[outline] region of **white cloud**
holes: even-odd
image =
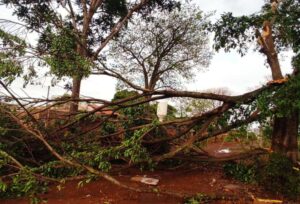
[[[235,15],[246,15],[259,11],[259,10],[264,3],[264,0],[193,0],[194,3],[200,6],[200,8],[204,11],[216,11],[218,15],[219,14],[226,12],[231,12]]]

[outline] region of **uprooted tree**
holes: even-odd
[[[299,77],[296,73],[291,75],[289,79],[281,81],[274,81],[262,87],[247,93],[236,96],[215,93],[167,90],[162,89],[154,90],[138,89],[138,91],[112,101],[108,101],[100,99],[73,99],[74,102],[85,102],[99,104],[93,110],[78,112],[76,116],[69,118],[58,111],[47,126],[43,121],[51,114],[51,108],[67,102],[69,100],[55,99],[51,100],[47,99],[18,98],[3,81],[4,78],[10,81],[9,72],[3,72],[0,84],[7,94],[1,101],[1,132],[0,143],[1,173],[4,179],[0,184],[1,190],[12,194],[33,195],[37,192],[39,186],[49,181],[59,183],[82,176],[89,181],[95,176],[100,176],[120,186],[141,192],[153,192],[153,189],[137,189],[119,182],[109,174],[109,170],[140,165],[144,167],[153,167],[168,159],[203,161],[235,160],[269,152],[263,149],[250,149],[245,152],[225,158],[216,158],[201,149],[201,142],[246,124],[256,121],[264,122],[268,117],[275,117],[275,120],[285,120],[298,110],[299,101]],[[234,48],[238,46],[243,50],[245,43],[259,32],[262,23],[269,26],[264,28],[270,35],[257,34],[260,41],[264,40],[262,44],[263,51],[267,56],[271,66],[276,62],[277,54],[272,49],[271,28],[266,19],[270,19],[274,33],[280,34],[275,44],[279,49],[291,45],[295,50],[294,67],[299,67],[299,30],[297,22],[299,14],[299,4],[295,1],[285,1],[277,9],[275,13],[270,10],[270,4],[266,5],[261,14],[248,17],[235,18],[230,15],[226,15],[212,27],[216,34],[216,48]],[[172,119],[160,122],[154,117],[147,120],[141,124],[125,126],[120,123],[132,124],[130,120],[136,120],[143,116],[136,113],[136,108],[155,100],[178,97],[220,101],[219,106],[189,117]],[[19,49],[3,49],[4,54],[8,50],[14,51],[15,55],[20,56],[24,54],[21,40],[16,36],[3,32],[2,40],[6,40],[5,46]],[[2,60],[0,65],[6,68],[13,67],[20,68],[13,60]],[[293,141],[294,134],[285,134],[286,141]],[[280,123],[282,129],[295,131],[288,128],[288,124]],[[156,192],[172,194],[178,196],[185,196],[171,192],[165,192],[155,189]],[[253,35],[247,36],[243,31],[251,29]],[[18,68],[13,72],[11,76],[19,76]],[[295,161],[294,154],[285,154]],[[290,14],[283,13],[280,9],[289,10]],[[120,113],[127,108],[127,115]],[[117,74],[113,76],[123,80]],[[167,148],[171,144],[175,148]],[[276,122],[273,129],[276,131]],[[298,117],[292,122],[297,122]],[[13,148],[17,144],[19,148]],[[273,17],[279,15],[278,19]],[[292,152],[296,150],[293,146]],[[281,140],[280,145],[284,145]]]

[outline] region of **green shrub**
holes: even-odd
[[[12,177],[10,181],[3,182],[5,181],[0,180],[0,198],[10,198],[27,196],[32,199],[31,200],[33,204],[35,199],[37,199],[37,194],[46,192],[47,190],[47,183],[45,182],[38,181],[33,175],[27,174],[30,172],[28,171],[23,170],[19,172],[19,173]]]
[[[277,154],[271,154],[269,161],[260,174],[259,179],[259,183],[267,190],[273,193],[280,194],[288,198],[294,199],[300,195],[300,173],[293,166],[292,162],[285,157],[281,155]]]
[[[208,196],[204,194],[200,193],[199,192],[196,196],[188,198],[185,199],[184,204],[198,204],[211,203],[211,202],[214,198],[214,196]]]
[[[223,169],[226,176],[232,177],[240,181],[247,183],[254,183],[256,179],[257,171],[257,165],[255,164],[247,165],[240,163],[233,162],[229,162],[225,164],[224,163]]]
[[[243,182],[250,183],[256,182],[266,190],[272,193],[276,194],[281,195],[289,199],[296,199],[300,194],[300,172],[294,168],[292,163],[289,159],[282,155],[274,153],[270,155],[269,159],[261,169],[257,162],[249,165],[246,165],[242,163],[230,162],[226,163],[223,167],[224,173],[228,176],[232,177],[238,180]]]

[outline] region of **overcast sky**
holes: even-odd
[[[219,53],[215,53],[213,58],[209,67],[206,72],[198,73],[194,82],[188,85],[188,90],[202,90],[214,88],[222,88],[227,87],[234,94],[240,94],[260,85],[266,82],[266,78],[270,77],[270,69],[265,66],[265,59],[261,54],[252,52],[241,58],[236,52],[228,53],[221,52]],[[212,11],[216,11],[216,19],[222,12],[231,12],[235,15],[250,14],[259,11],[265,0],[194,0],[195,3],[199,5],[202,10],[206,12]],[[102,76],[92,76],[87,79],[83,80],[82,85],[81,95],[86,96],[105,99],[110,99],[113,97],[115,90],[115,81],[108,77]],[[43,86],[28,86],[26,89],[22,90],[22,83],[19,81],[13,83],[13,90],[20,95],[24,96],[24,92],[33,97],[46,97],[47,93],[47,87],[50,83],[46,80],[42,79]],[[288,53],[281,57],[281,63],[284,74],[290,72],[290,57]],[[55,87],[51,87],[50,95],[55,96],[65,93],[65,90],[60,86]],[[0,7],[0,18],[8,18],[11,14],[9,11],[2,7]]]

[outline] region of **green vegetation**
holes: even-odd
[[[267,190],[274,193],[283,195],[289,198],[294,199],[298,198],[300,194],[300,173],[298,169],[293,166],[292,162],[285,157],[279,154],[271,154],[268,162],[264,168],[260,173],[258,182]]]
[[[3,20],[3,25],[0,29],[0,82],[1,86],[0,109],[0,198],[28,196],[35,203],[40,202],[37,195],[46,191],[48,185],[55,184],[62,185],[66,180],[80,176],[85,177],[77,186],[88,183],[98,176],[102,177],[119,186],[125,187],[109,174],[113,171],[117,171],[127,167],[153,168],[161,164],[166,166],[185,165],[187,161],[218,160],[201,148],[205,141],[215,136],[230,132],[225,141],[240,140],[249,152],[256,155],[258,151],[250,152],[255,145],[257,136],[247,128],[253,122],[258,122],[263,128],[262,135],[269,143],[273,152],[267,160],[239,161],[243,153],[234,157],[238,162],[229,162],[224,165],[225,174],[242,182],[259,184],[268,191],[295,200],[300,192],[300,179],[299,170],[294,166],[298,163],[300,92],[300,31],[299,27],[300,1],[288,0],[280,2],[280,6],[268,3],[258,12],[252,15],[235,17],[230,13],[223,14],[213,25],[207,18],[211,15],[205,15],[188,1],[180,7],[180,1],[172,0],[156,0],[128,1],[124,0],[100,1],[30,1],[0,0],[0,4],[8,6],[18,18],[21,23]],[[177,90],[182,84],[182,79],[188,80],[193,78],[194,72],[208,65],[212,54],[208,47],[209,32],[214,32],[214,47],[217,52],[223,48],[226,52],[235,49],[243,56],[253,44],[266,57],[267,65],[271,67],[273,81],[253,91],[237,96],[232,96],[225,90],[212,90],[204,92]],[[45,73],[59,79],[66,77],[73,80],[72,95],[60,97],[55,100],[30,98],[20,98],[7,86],[22,75],[27,83],[38,74],[39,67]],[[117,80],[129,90],[118,90],[111,102],[92,98],[80,99],[81,80],[93,74],[107,75]],[[182,103],[179,119],[175,108],[170,105],[166,121],[159,122],[156,115],[157,100],[180,98]],[[281,51],[291,49],[293,53],[292,65],[294,72],[284,78],[281,71],[278,55]],[[14,26],[19,26],[28,33],[36,33],[38,41],[31,44],[17,33],[12,31]],[[217,197],[199,194],[194,197],[186,199],[185,203],[205,203],[211,201]],[[97,104],[97,108],[92,111],[78,111],[78,102],[83,102]],[[60,105],[65,102],[70,103],[70,115],[59,113]],[[49,119],[50,111],[56,112],[53,119]],[[66,15],[62,15],[61,9],[65,9]],[[114,41],[110,47],[106,47],[110,41]],[[256,150],[269,154],[261,148]],[[41,117],[47,113],[47,117]]]
[[[292,162],[285,157],[279,154],[274,153],[269,156],[268,162],[258,161],[253,162],[246,164],[243,162],[238,163],[236,162],[229,162],[225,164],[223,168],[225,175],[232,177],[240,181],[248,183],[256,183],[263,187],[266,190],[277,195],[280,195],[290,199],[297,199],[300,194],[300,185],[299,187],[300,179],[300,174],[299,169],[295,168]]]
[[[229,176],[234,178],[240,181],[247,183],[254,183],[256,180],[257,172],[258,170],[256,165],[246,165],[242,163],[231,162],[227,162],[229,163],[224,164],[223,169],[226,176]]]
[[[208,196],[204,194],[200,193],[197,194],[197,195],[191,198],[187,198],[184,202],[184,204],[201,204],[212,203],[210,202],[214,200],[214,197],[212,196]]]

